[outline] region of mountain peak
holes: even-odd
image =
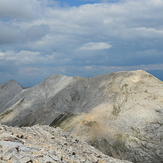
[[[152,162],[159,163],[163,162],[163,153],[162,148],[163,144],[162,140],[163,112],[163,82],[159,80],[150,74],[141,70],[136,71],[126,71],[110,73],[88,78],[84,77],[69,77],[55,74],[50,76],[41,83],[35,86],[19,92],[12,95],[9,88],[7,88],[0,93],[3,98],[4,103],[0,101],[1,109],[0,121],[1,123],[13,126],[32,126],[36,124],[45,125],[49,125],[55,127],[59,127],[77,137],[80,139],[85,141],[97,148],[104,153],[119,159],[124,159],[135,162]],[[158,151],[156,153],[152,151]]]

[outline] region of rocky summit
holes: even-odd
[[[60,163],[130,163],[127,161],[118,160],[107,156],[93,147],[88,145],[87,143],[83,142],[72,136],[67,133],[63,132],[59,128],[55,129],[48,126],[41,126],[37,125],[32,127],[23,127],[19,128],[15,127],[9,127],[2,125],[0,127],[0,162],[3,163]]]
[[[49,125],[53,127],[59,127],[81,140],[85,141],[104,153],[118,159],[131,161],[135,163],[163,163],[163,82],[159,80],[150,74],[141,70],[136,71],[120,72],[105,74],[89,78],[81,77],[69,77],[61,75],[52,75],[39,84],[33,87],[25,89],[16,82],[17,81],[12,80],[0,86],[0,123],[11,126],[17,126],[21,127],[26,126],[32,126],[37,124],[44,125]]]

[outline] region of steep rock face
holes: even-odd
[[[22,87],[14,80],[10,80],[10,81],[2,85],[0,85],[0,114],[4,112],[8,106],[9,107],[12,106],[12,100],[22,91]]]
[[[73,133],[78,136],[89,142],[106,153],[115,157],[120,158],[130,158],[131,161],[136,162],[163,162],[163,152],[162,148],[163,144],[162,137],[163,139],[163,99],[163,87],[162,82],[154,78],[150,75],[142,71],[138,71],[126,76],[126,74],[123,75],[123,78],[117,74],[112,79],[109,84],[106,88],[104,92],[109,92],[105,94],[105,98],[111,99],[104,103],[96,107],[88,114],[84,118],[80,124],[74,128]],[[81,134],[86,133],[86,137]],[[108,96],[111,94],[111,97]],[[106,148],[103,146],[106,145]],[[99,133],[98,131],[102,131]]]
[[[19,128],[9,127],[2,125],[0,128],[0,162],[3,163],[7,162],[8,163],[51,163],[86,163],[84,162],[90,163],[94,162],[103,163],[130,163],[127,161],[123,161],[109,157],[100,152],[96,149],[88,145],[87,143],[80,141],[74,137],[71,136],[67,133],[62,132],[61,129],[55,129],[48,126],[40,126],[38,125],[30,127],[25,127]]]
[[[73,78],[64,76],[56,75],[52,76],[36,86],[25,90],[22,96],[10,107],[6,108],[8,114],[1,118],[1,123],[14,126],[29,126],[35,124],[44,124],[61,127],[63,130],[68,131],[73,135],[89,143],[99,149],[106,154],[121,159],[126,159],[136,163],[142,163],[146,162],[151,163],[159,163],[163,162],[163,99],[163,82],[144,71],[138,70],[140,71],[121,72],[106,74],[90,78],[76,77]]]
[[[116,158],[129,160],[136,163],[138,162],[159,163],[163,162],[163,99],[163,83],[149,74],[143,71],[138,71],[134,72],[126,72],[114,73],[107,75],[103,75],[92,78],[89,79],[89,84],[84,95],[87,100],[81,108],[85,111],[81,114],[75,115],[65,119],[61,122],[55,124],[63,129],[72,133],[72,134],[96,147],[105,153]],[[89,107],[90,111],[87,110]],[[81,98],[82,94],[80,94]]]
[[[5,116],[1,117],[1,123],[4,123],[8,125],[17,126],[30,126],[34,124],[36,124],[35,120],[37,117],[35,119],[35,112],[38,112],[36,111],[41,110],[41,114],[42,118],[44,116],[42,111],[46,106],[51,98],[52,98],[60,91],[70,82],[71,82],[72,77],[62,76],[64,75],[60,75],[54,74],[56,75],[52,75],[46,79],[41,83],[33,87],[26,89],[22,90],[15,98],[15,95],[12,101],[12,106],[9,105],[5,106],[6,111],[1,115],[4,115],[5,113]],[[29,117],[32,117],[32,120],[27,120],[25,119]]]

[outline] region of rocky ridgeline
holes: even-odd
[[[146,72],[141,70],[136,71],[120,72],[105,74],[89,78],[83,77],[69,77],[55,74],[50,76],[38,85],[25,89],[16,82],[17,81],[12,80],[0,86],[0,123],[9,126],[17,126],[17,127],[38,125],[48,125],[52,127],[59,127],[64,131],[68,132],[75,137],[93,146],[105,154],[117,159],[126,160],[136,163],[163,163],[163,82]],[[71,156],[76,158],[76,154]]]
[[[45,125],[43,126],[36,125],[32,127],[20,127],[22,128],[14,127],[9,127],[1,124],[0,129],[0,163],[6,163],[4,162],[11,163],[52,163],[56,162],[69,163],[129,163],[128,161],[124,161],[112,158],[105,155],[93,147],[84,142],[80,141],[77,139],[71,136],[67,133],[58,128],[53,128]]]

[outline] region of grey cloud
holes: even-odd
[[[22,32],[22,36],[20,37],[24,40],[31,41],[35,41],[42,38],[43,37],[48,33],[49,33],[50,30],[48,25],[44,24],[40,24],[42,25],[38,25],[32,26],[28,29],[26,31]]]
[[[110,47],[112,46],[107,43],[103,42],[89,42],[83,45],[83,46],[76,50],[100,50],[112,48]]]
[[[108,2],[83,5],[78,7],[59,7],[56,1],[39,0],[25,0],[21,9],[22,1],[18,0],[13,1],[9,0],[0,0],[3,4],[3,9],[1,10],[2,6],[0,6],[0,17],[3,19],[9,16],[13,16],[6,22],[1,19],[0,26],[0,47],[5,56],[0,58],[4,62],[4,66],[9,64],[8,61],[19,68],[15,71],[24,78],[23,72],[30,70],[29,75],[35,72],[35,74],[44,71],[44,76],[49,75],[52,73],[61,73],[67,75],[91,76],[99,73],[108,72],[110,71],[101,67],[104,66],[110,68],[111,66],[118,67],[110,70],[126,70],[125,66],[131,67],[132,66],[137,66],[141,68],[141,65],[162,64],[162,55],[163,49],[162,45],[163,35],[163,9],[163,2],[159,0],[140,0],[134,1],[120,0],[119,2],[113,3]],[[12,7],[6,3],[11,1]],[[24,4],[28,4],[28,8],[24,8]],[[39,55],[33,55],[38,51]],[[36,67],[34,68],[27,68],[25,67]]]
[[[49,33],[50,30],[48,25],[43,24],[39,25],[36,25],[32,26],[25,30],[21,30],[20,27],[16,26],[15,26],[11,23],[4,23],[0,22],[0,44],[7,44],[14,43],[12,44],[18,43],[22,44],[24,41],[24,43],[30,41],[36,41],[40,39],[45,36],[45,35]]]
[[[8,23],[4,23],[0,22],[0,44],[4,44],[14,42],[11,40],[15,39],[18,34],[17,29],[13,27],[9,26],[9,24]]]
[[[41,10],[41,8],[40,4],[38,0],[13,0],[15,1],[11,0],[0,0],[0,18],[5,19],[17,18],[22,19],[29,20],[27,19],[32,19],[37,18],[35,17],[39,16],[39,14]]]

